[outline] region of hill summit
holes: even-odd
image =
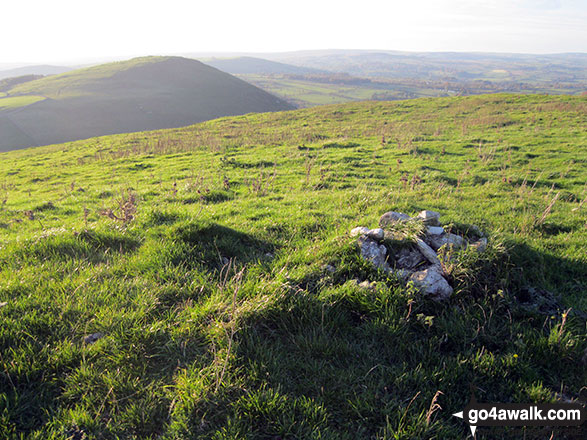
[[[17,85],[6,92],[6,96],[0,97],[0,151],[62,142],[103,135],[146,130],[178,127],[219,117],[257,112],[288,110],[293,107],[284,101],[250,84],[198,61],[179,57],[144,57],[122,62],[110,63],[43,78]]]

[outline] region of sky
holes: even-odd
[[[319,49],[362,49],[420,51],[458,51],[536,53],[587,52],[587,0],[388,0],[384,1],[312,0],[281,1],[271,0],[208,1],[194,0],[103,0],[92,2],[76,0],[31,0],[3,2],[0,30],[0,65],[15,63],[64,63],[89,62],[106,58],[123,58],[132,56],[211,52],[276,52]]]

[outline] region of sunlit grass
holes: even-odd
[[[358,103],[221,119],[179,129],[111,136],[0,155],[0,304],[0,379],[0,438],[182,438],[461,439],[468,433],[465,425],[451,416],[467,404],[473,384],[481,401],[520,402],[552,400],[558,391],[577,398],[587,379],[583,364],[587,281],[586,149],[586,102],[584,98],[539,96],[496,95],[464,98],[415,100],[392,103]],[[348,230],[359,225],[375,227],[381,214],[392,209],[412,215],[423,209],[439,210],[444,227],[466,232],[475,224],[490,238],[487,254],[461,254],[450,267],[456,290],[452,300],[442,304],[426,301],[415,289],[376,271],[361,259]],[[522,438],[524,430],[480,430],[477,438]],[[376,290],[361,289],[356,281],[376,281]],[[86,335],[102,334],[94,344],[83,342]],[[443,408],[430,414],[433,400]]]

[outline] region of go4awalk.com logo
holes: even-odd
[[[478,403],[473,395],[466,408],[462,411],[453,414],[453,416],[463,419],[469,426],[474,437],[479,426],[518,426],[541,427],[545,426],[556,427],[569,427],[582,425],[587,418],[587,412],[582,404],[576,403],[529,404],[520,404],[510,403],[506,404],[494,403]]]

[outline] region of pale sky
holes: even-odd
[[[2,19],[0,26],[0,63],[48,63],[87,62],[99,58],[171,54],[186,52],[274,52],[316,49],[362,49],[424,51],[466,51],[534,53],[587,52],[587,0],[388,0],[384,1],[356,0],[304,0],[290,1],[268,0],[213,1],[183,0],[101,0],[90,2],[79,0],[3,0],[0,8]]]

